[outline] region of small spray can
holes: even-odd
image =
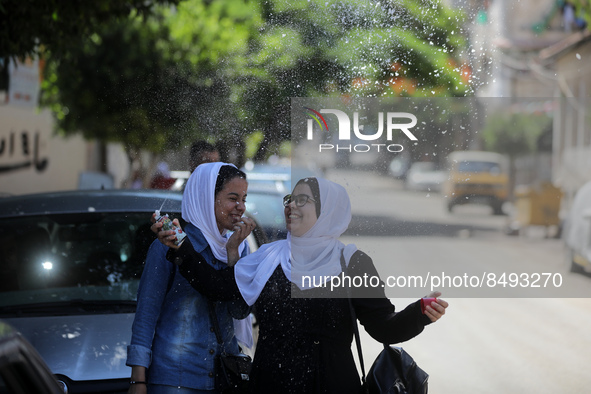
[[[180,227],[174,225],[168,215],[169,214],[161,215],[160,210],[155,210],[156,218],[156,222],[163,222],[162,230],[174,230],[176,236],[175,245],[180,245],[183,241],[185,239],[186,235]]]

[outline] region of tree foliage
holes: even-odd
[[[512,113],[510,114],[496,114],[490,117],[484,128],[482,133],[486,149],[501,153],[513,158],[530,153],[535,152],[538,144],[539,139],[551,123],[551,118],[544,114],[536,115],[521,113]]]
[[[591,4],[589,0],[571,0],[570,2],[575,6],[576,12],[576,17],[583,19],[587,24],[587,26],[591,26]]]
[[[551,127],[551,118],[544,114],[508,113],[502,114],[493,114],[488,120],[483,130],[483,137],[485,149],[507,155],[509,159],[510,193],[512,196],[515,185],[516,172],[515,165],[516,158],[537,151],[541,138]]]
[[[71,51],[57,59],[49,58],[45,88],[46,103],[51,105],[59,128],[65,134],[82,132],[86,138],[104,141],[118,141],[132,149],[143,148],[152,151],[159,151],[158,147],[170,143],[173,147],[179,140],[173,136],[181,134],[191,121],[192,88],[189,83],[190,73],[168,58],[159,47],[160,41],[166,38],[165,31],[155,31],[138,20],[111,23],[90,39],[79,39]]]
[[[250,128],[261,130],[266,134],[256,159],[263,159],[266,149],[278,146],[281,141],[289,137],[289,98],[309,96],[462,96],[469,93],[469,88],[459,65],[465,60],[465,42],[461,30],[462,16],[443,6],[440,1],[419,0],[388,1],[376,3],[363,0],[343,1],[312,0],[305,2],[277,0],[260,2],[264,22],[259,33],[253,37],[250,49],[244,60],[245,67],[239,71],[240,84],[235,86],[242,111],[251,116],[243,118]]]
[[[48,50],[54,53],[61,53],[67,50],[70,40],[89,36],[104,24],[115,19],[128,17],[132,12],[146,16],[152,12],[154,5],[159,4],[171,5],[178,4],[179,0],[70,0],[66,1],[56,0],[1,0],[0,5],[0,58],[35,56],[41,51]]]
[[[463,96],[471,92],[461,66],[465,59],[465,43],[461,29],[462,17],[435,0],[394,0],[375,3],[364,0],[337,1],[329,0],[290,1],[284,0],[183,0],[175,7],[152,9],[149,18],[135,12],[127,19],[100,24],[90,36],[80,35],[70,39],[66,50],[49,51],[44,98],[56,114],[59,127],[66,133],[82,132],[88,137],[106,141],[121,141],[128,150],[145,149],[156,152],[177,147],[190,139],[215,135],[217,139],[236,140],[237,147],[253,132],[264,134],[256,159],[263,159],[278,148],[282,141],[290,138],[290,98],[310,96],[371,96]]]
[[[51,106],[57,120],[58,129],[65,134],[82,132],[86,138],[121,142],[132,158],[141,149],[156,153],[175,148],[198,136],[222,130],[233,122],[223,122],[224,118],[222,100],[228,96],[228,86],[215,74],[222,60],[236,49],[236,40],[228,32],[228,27],[246,17],[234,9],[230,11],[231,1],[220,7],[221,1],[208,6],[206,0],[181,3],[177,9],[163,9],[148,20],[135,16],[103,25],[89,38],[83,37],[73,40],[67,53],[48,53],[44,93],[44,103]],[[233,1],[244,5],[243,0]]]

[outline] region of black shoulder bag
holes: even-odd
[[[222,352],[215,359],[214,363],[215,367],[215,384],[216,388],[220,393],[229,394],[235,394],[247,392],[250,374],[252,366],[252,361],[251,357],[243,353],[237,354],[230,354],[226,352],[213,302],[208,299],[209,314],[215,333],[217,342],[222,346]]]
[[[377,357],[370,369],[366,378],[358,326],[355,311],[351,300],[350,289],[348,287],[348,301],[353,323],[353,327],[362,375],[362,393],[367,394],[376,394],[380,393],[397,394],[427,394],[428,390],[428,374],[418,366],[411,356],[400,347],[384,344],[384,349]],[[341,254],[341,264],[342,270],[345,274],[347,270],[344,258]]]

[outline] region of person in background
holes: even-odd
[[[189,156],[189,175],[194,172],[197,167],[202,164],[207,163],[220,162],[220,156],[219,152],[214,145],[202,140],[198,140],[193,143],[190,149]],[[181,191],[185,190],[186,178],[179,183],[174,184],[172,189]]]
[[[142,169],[135,169],[132,174],[130,188],[133,189],[142,189],[143,187],[144,175],[145,171]]]
[[[189,156],[189,166],[191,174],[200,164],[207,163],[216,162],[220,161],[220,155],[217,149],[211,144],[205,141],[200,140],[193,143],[190,149]]]
[[[215,393],[214,359],[222,350],[216,339],[209,317],[209,302],[206,296],[192,288],[180,274],[176,266],[166,259],[167,248],[156,239],[150,247],[139,285],[137,308],[132,328],[132,338],[127,350],[127,365],[132,367],[129,394],[190,393],[194,394]],[[249,246],[245,239],[254,227],[254,222],[244,217],[247,188],[246,175],[232,164],[217,162],[202,165],[191,174],[184,192],[182,202],[182,217],[187,223],[184,230],[187,236],[183,242],[190,242],[214,270],[226,268],[228,261],[226,243],[231,243],[233,250],[243,257],[249,253]],[[239,353],[238,341],[252,345],[252,328],[249,321],[239,320],[249,316],[250,308],[243,303],[225,301],[214,304],[226,352]],[[239,233],[228,234],[236,227],[241,228]],[[155,223],[156,228],[163,223]]]
[[[169,165],[165,162],[158,163],[156,171],[150,183],[150,188],[155,189],[170,189],[174,183],[175,179],[171,177],[170,172]]]
[[[326,278],[340,276],[345,266],[346,275],[353,278],[380,277],[371,258],[351,244],[345,245],[337,239],[348,229],[351,218],[351,209],[348,194],[342,186],[321,178],[304,178],[297,183],[292,194],[284,197],[285,215],[288,232],[287,239],[265,244],[250,256],[240,257],[235,246],[227,243],[228,263],[237,262],[233,267],[218,271],[212,270],[188,241],[179,247],[173,244],[170,231],[158,231],[158,239],[170,248],[168,258],[179,266],[179,271],[195,289],[214,299],[239,301],[254,307],[260,329],[250,381],[252,393],[315,393],[356,394],[361,392],[361,384],[351,349],[353,330],[352,318],[346,291],[351,290],[351,300],[357,318],[372,337],[380,342],[389,344],[407,341],[422,332],[425,326],[440,319],[445,313],[448,303],[438,298],[422,311],[420,299],[398,312],[385,294],[383,284],[366,288],[338,288],[340,294],[332,293]],[[245,230],[236,225],[235,235]],[[440,292],[432,292],[429,297],[440,297]],[[304,281],[306,276],[314,277],[313,281]]]

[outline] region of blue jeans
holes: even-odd
[[[182,387],[163,385],[149,384],[147,388],[148,394],[217,394],[217,391],[213,390],[209,391],[210,390],[201,390]]]

